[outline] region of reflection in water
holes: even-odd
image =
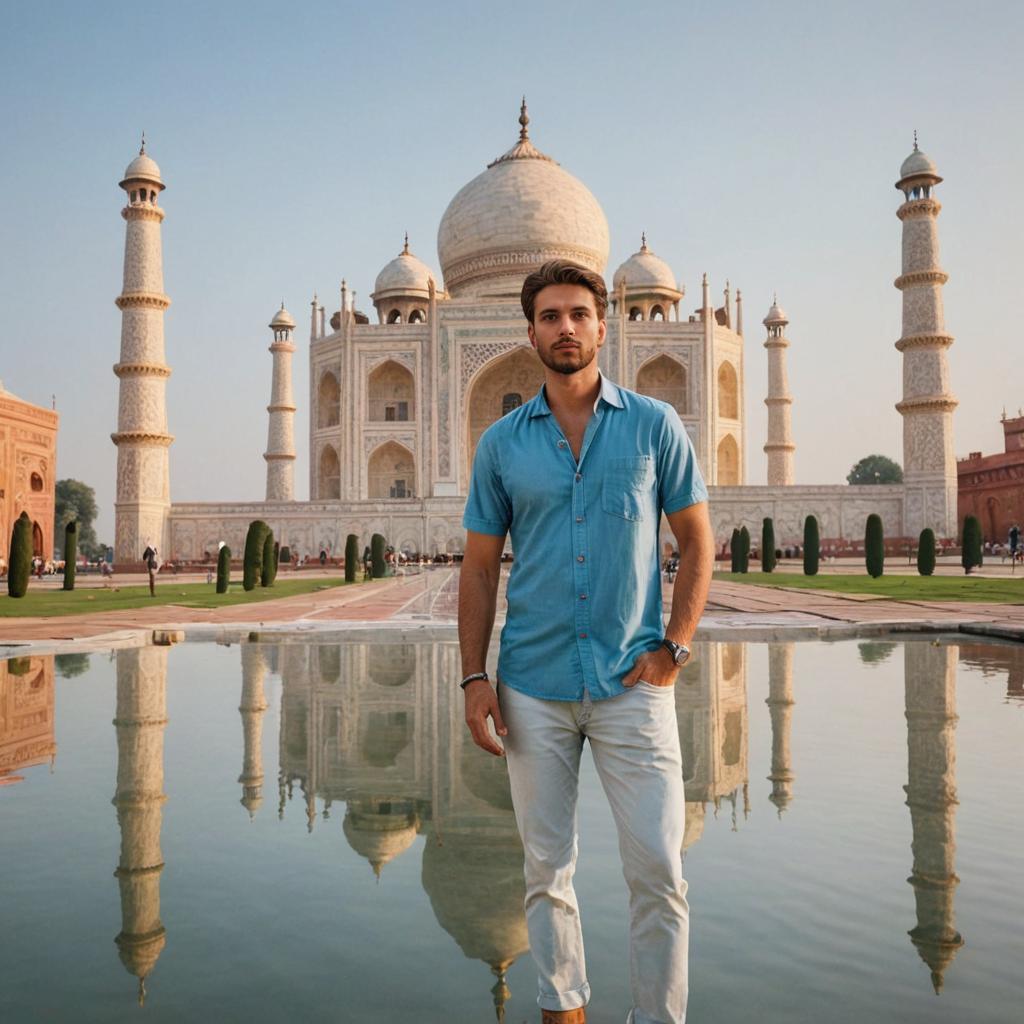
[[[166,726],[166,688],[167,648],[150,647],[117,651],[117,689],[115,725],[118,751],[116,792],[113,799],[121,834],[120,856],[116,874],[120,890],[122,929],[115,939],[123,966],[139,979],[139,1005],[144,1003],[146,977],[151,973],[165,945],[165,929],[160,919],[160,875],[164,867],[160,844],[164,795],[164,730]]]
[[[1024,648],[1019,644],[977,644],[959,644],[961,663],[979,671],[985,678],[1006,672],[1006,698],[1008,703],[1024,703]]]
[[[23,781],[20,770],[49,762],[52,768],[56,754],[54,715],[55,693],[53,656],[40,657],[19,657],[0,662],[0,787]]]
[[[793,643],[770,643],[768,647],[769,661],[769,694],[766,700],[770,713],[772,737],[771,771],[768,778],[772,783],[772,792],[769,798],[776,807],[780,818],[792,799],[792,783],[794,776],[791,767],[790,739],[792,726],[793,690]]]
[[[944,972],[965,942],[954,926],[953,896],[959,881],[954,869],[955,857],[956,757],[955,748],[957,647],[942,647],[935,643],[908,642],[905,646],[905,709],[908,739],[908,767],[907,804],[911,810],[913,866],[909,882],[914,888],[918,924],[908,933],[924,962],[929,966],[935,993],[941,993]]]
[[[267,667],[262,648],[254,644],[243,644],[241,648],[242,670],[242,691],[239,709],[242,718],[243,734],[243,766],[238,781],[242,786],[242,796],[240,802],[252,820],[262,803],[263,770],[262,765],[262,738],[263,716],[268,706],[264,693],[264,681]]]

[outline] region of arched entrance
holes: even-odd
[[[738,486],[740,482],[739,477],[739,454],[738,445],[734,437],[730,434],[722,438],[717,450],[717,484],[721,486]]]
[[[330,445],[325,445],[321,451],[318,469],[318,499],[340,499],[340,461],[336,450]]]
[[[414,397],[414,378],[410,371],[396,362],[389,360],[373,370],[369,375],[367,392],[368,396],[368,419],[373,422],[409,421],[415,418]]]
[[[317,401],[317,428],[323,428],[338,425],[340,420],[340,392],[338,379],[333,372],[327,371],[322,374],[319,383]]]
[[[544,382],[543,366],[532,348],[520,347],[486,364],[471,386],[467,403],[467,473],[471,472],[473,456],[480,437],[487,428],[515,406],[513,396],[518,395],[524,403],[534,396]]]
[[[44,546],[42,529],[38,521],[34,521],[32,533],[33,555],[40,558],[44,557]]]
[[[637,374],[636,389],[639,393],[669,403],[681,416],[687,412],[687,377],[686,368],[676,360],[664,354],[656,357],[643,365]]]
[[[719,368],[717,377],[718,383],[718,413],[721,418],[738,420],[738,379],[735,368],[728,362],[723,362]]]
[[[413,498],[416,493],[416,473],[413,455],[407,448],[394,441],[388,441],[376,449],[371,456],[368,465],[368,498],[373,499]]]

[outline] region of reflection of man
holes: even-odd
[[[530,339],[545,367],[545,387],[533,399],[493,424],[478,442],[464,524],[468,532],[460,583],[459,622],[467,721],[476,744],[497,755],[504,752],[488,731],[488,716],[505,743],[514,806],[526,853],[526,914],[544,1022],[582,1022],[590,993],[572,877],[576,860],[578,767],[584,739],[589,740],[599,775],[614,814],[630,897],[630,969],[634,1024],[673,1024],[684,1021],[687,996],[688,909],[681,869],[685,800],[672,687],[706,599],[713,561],[713,541],[705,503],[707,495],[682,423],[669,406],[618,387],[601,375],[595,357],[605,338],[606,290],[600,276],[565,261],[551,261],[526,279],[521,297]],[[483,670],[495,613],[501,554],[509,531],[515,553],[499,657],[500,700]],[[662,631],[658,533],[663,511],[679,544],[680,560],[667,630]]]

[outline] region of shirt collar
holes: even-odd
[[[623,409],[623,403],[618,386],[604,375],[600,373],[600,388],[598,398],[595,404],[595,412],[600,401],[615,408]],[[551,415],[551,411],[546,400],[545,390],[543,384],[536,395],[530,402],[529,418],[533,418]]]

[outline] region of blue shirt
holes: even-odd
[[[535,697],[557,700],[606,699],[624,692],[622,680],[642,652],[656,649],[663,637],[659,547],[660,516],[708,499],[687,433],[673,407],[619,387],[602,376],[600,396],[587,426],[578,461],[546,401],[543,387],[533,399],[489,426],[478,442],[463,523],[466,530],[502,537],[510,531],[514,560],[507,590],[508,612],[501,636],[498,675],[501,684]]]

